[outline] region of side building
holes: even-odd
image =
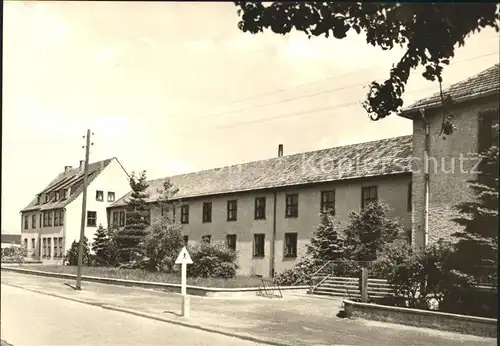
[[[270,159],[169,177],[170,181],[179,191],[176,197],[182,203],[174,213],[180,219],[186,241],[191,244],[202,240],[211,241],[225,241],[228,246],[238,250],[239,275],[261,275],[267,277],[292,267],[298,258],[304,255],[311,236],[319,222],[320,211],[333,208],[338,219],[347,221],[350,210],[358,211],[371,201],[383,200],[393,208],[391,215],[400,219],[411,234],[411,172],[412,136],[404,136],[292,155],[283,156],[283,146],[279,146],[278,157]],[[130,192],[108,207],[108,216],[110,223],[123,227],[126,221],[126,205]],[[151,218],[159,217],[162,209],[156,204],[164,179],[150,180],[147,192]]]
[[[41,260],[45,263],[62,264],[63,256],[70,247],[73,241],[78,241],[81,227],[84,168],[84,164],[82,160],[79,167],[65,166],[64,170],[45,188],[38,193],[35,197],[21,212],[21,231],[22,245],[26,247],[30,257]],[[130,189],[128,175],[116,157],[90,164],[88,172],[87,205],[85,235],[91,243],[93,239],[95,231],[101,223],[105,228],[107,224],[106,211],[107,207]]]
[[[453,85],[443,91],[444,97],[451,96],[453,103],[448,109],[443,109],[439,93],[418,101],[404,110],[400,115],[413,121],[413,162],[412,169],[413,217],[412,224],[414,244],[419,247],[423,247],[440,239],[453,240],[451,235],[463,227],[452,220],[460,216],[455,206],[462,202],[474,200],[475,196],[469,185],[470,181],[477,180],[481,167],[480,161],[472,156],[498,143],[497,133],[493,128],[493,124],[498,123],[500,95],[500,65],[498,64]],[[452,123],[457,127],[452,134],[444,137],[440,136],[444,112],[453,115]]]

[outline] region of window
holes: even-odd
[[[407,206],[407,211],[410,212],[412,211],[412,183],[409,183],[408,186]]]
[[[320,209],[322,213],[329,211],[334,215],[335,213],[335,190],[332,190],[328,191],[322,191],[321,194],[321,209]]]
[[[43,248],[42,257],[45,257],[47,253],[47,249],[46,248],[47,244],[46,242],[46,238],[42,238]]]
[[[212,203],[210,202],[204,202],[203,204],[203,208],[202,212],[203,212],[202,218],[202,222],[211,222],[212,216]]]
[[[490,148],[494,144],[498,142],[498,133],[494,126],[498,121],[498,110],[490,110],[479,113],[479,117],[478,138],[478,152],[480,153]]]
[[[189,237],[190,236],[184,235],[183,237],[184,241],[184,245],[186,246],[188,245]]]
[[[297,233],[285,233],[285,257],[296,257],[297,255]]]
[[[90,227],[96,227],[96,222],[97,216],[95,211],[87,211],[87,226]]]
[[[63,199],[67,199],[69,194],[69,189],[64,189],[63,192]]]
[[[181,208],[181,224],[188,224],[189,222],[189,205],[182,205]]]
[[[115,192],[108,192],[107,195],[107,201],[110,202],[114,202],[115,200]]]
[[[104,197],[103,191],[97,190],[96,193],[96,201],[103,201],[103,195]]]
[[[52,227],[52,216],[53,212],[51,211],[49,212],[47,212],[47,225],[48,227]]]
[[[264,250],[265,238],[265,234],[254,234],[253,254],[254,257],[264,257]]]
[[[36,214],[32,215],[32,228],[35,229],[36,227]]]
[[[51,238],[47,238],[47,255],[50,259],[52,257],[51,254],[52,245],[51,242]]]
[[[234,250],[236,250],[236,235],[232,234],[230,234],[226,236],[226,245],[229,249]]]
[[[59,224],[60,226],[64,225],[64,210],[60,210],[59,213]]]
[[[24,248],[27,249],[28,249],[28,239],[24,239]]]
[[[43,212],[43,227],[47,227],[48,223],[47,218],[48,220],[48,216],[47,212]]]
[[[370,186],[368,187],[363,187],[362,190],[362,196],[361,207],[362,209],[370,203],[377,201],[378,197],[378,195],[377,186]]]
[[[58,249],[59,251],[58,242],[58,238],[54,237],[53,238],[53,245],[54,249],[53,254],[54,258],[57,258],[58,256]]]
[[[227,221],[236,221],[237,219],[237,201],[235,200],[230,200],[228,201],[227,202]]]
[[[256,197],[255,200],[254,219],[257,220],[261,219],[265,219],[266,207],[266,198],[264,197]]]
[[[55,194],[55,201],[58,201],[60,197],[60,195],[59,191],[56,191]]]
[[[202,236],[202,242],[209,243],[211,242],[211,235],[206,235]]]
[[[294,218],[298,217],[298,194],[287,194],[286,197],[286,210],[285,217],[290,218]]]
[[[28,229],[29,227],[29,218],[26,214],[24,217],[24,229]]]
[[[42,228],[42,217],[44,213],[40,213],[39,222],[39,228]]]
[[[49,194],[45,194],[45,203],[48,203],[49,201]]]
[[[124,226],[125,224],[125,213],[124,211],[120,211],[119,214],[119,226]]]
[[[114,225],[118,225],[119,221],[119,212],[113,212],[112,217],[112,224]]]
[[[55,211],[54,214],[54,226],[59,226],[59,211]]]
[[[34,238],[31,239],[32,247],[33,251],[37,250],[36,249],[36,239]]]
[[[63,243],[63,239],[61,236],[59,239],[59,256],[62,257],[64,256]]]

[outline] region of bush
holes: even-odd
[[[24,262],[27,256],[27,250],[23,247],[19,247],[11,246],[11,247],[4,249],[2,249],[1,254],[1,261],[3,262],[20,263]]]
[[[187,275],[191,277],[199,277],[206,278],[210,277],[227,279],[235,277],[238,266],[236,262],[237,260],[237,253],[234,251],[228,248],[222,243],[210,243],[203,242],[193,247],[189,247],[188,251],[193,261],[193,264],[187,266]]]
[[[71,247],[67,252],[65,256],[65,260],[68,266],[69,265],[78,265],[78,256],[79,242],[75,241],[74,240],[71,246]],[[90,249],[87,238],[85,237],[84,236],[84,241],[82,261],[83,265],[92,265],[94,261],[93,256],[90,255]]]
[[[311,276],[318,267],[318,263],[310,256],[305,256],[291,269],[286,270],[277,274],[274,279],[275,282],[280,285],[307,285],[311,283]]]

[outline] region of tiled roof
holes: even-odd
[[[500,92],[500,64],[497,64],[479,73],[452,85],[443,91],[444,96],[450,95],[454,102],[458,102],[473,98]],[[432,107],[440,104],[441,102],[440,93],[439,92],[431,96],[420,100],[403,110],[402,114],[407,114],[410,112],[422,107]]]
[[[281,187],[365,177],[411,172],[412,136],[401,136],[392,138],[291,155],[236,165],[168,177],[172,183],[179,191],[176,197],[180,199],[220,194]],[[147,202],[157,201],[163,182],[166,178],[151,180],[146,191],[149,195]],[[125,205],[131,193],[131,191],[110,206],[113,207]]]
[[[48,210],[62,208],[69,204],[83,192],[83,184],[80,182],[83,181],[83,170],[79,168],[70,168],[67,172],[62,172],[49,184],[40,193],[50,192],[73,186],[78,186],[74,191],[70,190],[70,194],[67,199],[55,201],[54,197],[45,204],[43,198],[40,204],[37,204],[37,196],[21,211],[44,210]],[[90,184],[110,163],[114,158],[108,159],[89,164],[89,178],[88,183]]]

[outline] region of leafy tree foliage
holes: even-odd
[[[481,160],[480,173],[477,180],[471,181],[469,186],[474,190],[477,199],[459,204],[457,208],[462,216],[453,220],[465,228],[453,234],[457,240],[454,261],[456,269],[472,278],[477,282],[488,282],[497,285],[498,253],[498,210],[499,186],[498,182],[499,172],[498,168],[499,162],[499,151],[496,143],[478,156]],[[498,123],[494,127],[498,137]]]
[[[148,186],[146,179],[146,172],[144,171],[138,176],[133,172],[130,178],[130,186],[132,190],[131,197],[128,199],[126,209],[126,225],[116,233],[114,238],[119,249],[119,257],[121,262],[128,262],[142,256],[142,252],[141,245],[145,238],[149,224],[149,209],[146,203],[146,199],[149,195],[145,192]]]
[[[187,266],[187,275],[191,277],[201,277],[206,278],[210,277],[227,279],[235,277],[238,268],[237,261],[237,252],[229,248],[223,243],[216,242],[212,243],[202,242],[193,247],[189,247],[189,252],[194,264],[192,264]]]
[[[69,265],[78,265],[78,258],[79,242],[75,241],[74,240],[71,246],[71,247],[67,252],[65,258],[66,263]],[[90,248],[88,243],[88,239],[84,236],[83,248],[82,261],[83,265],[91,265],[92,263],[92,258],[90,254]]]
[[[497,4],[493,3],[474,4],[422,3],[394,3],[346,2],[301,2],[297,1],[283,2],[271,2],[235,1],[241,21],[237,24],[240,30],[254,34],[270,29],[275,33],[284,35],[294,29],[309,36],[332,36],[337,39],[343,39],[353,32],[357,34],[365,33],[367,44],[379,47],[384,50],[389,50],[397,46],[404,48],[405,52],[400,61],[396,63],[390,71],[388,79],[381,83],[375,81],[371,83],[364,107],[372,120],[382,119],[394,112],[398,112],[403,105],[403,94],[412,70],[420,66],[425,67],[424,78],[432,81],[437,80],[441,83],[443,67],[454,57],[456,46],[463,46],[470,35],[490,26],[498,32],[500,19]],[[445,117],[443,123],[443,132],[451,132],[453,128],[450,124],[451,118]]]

